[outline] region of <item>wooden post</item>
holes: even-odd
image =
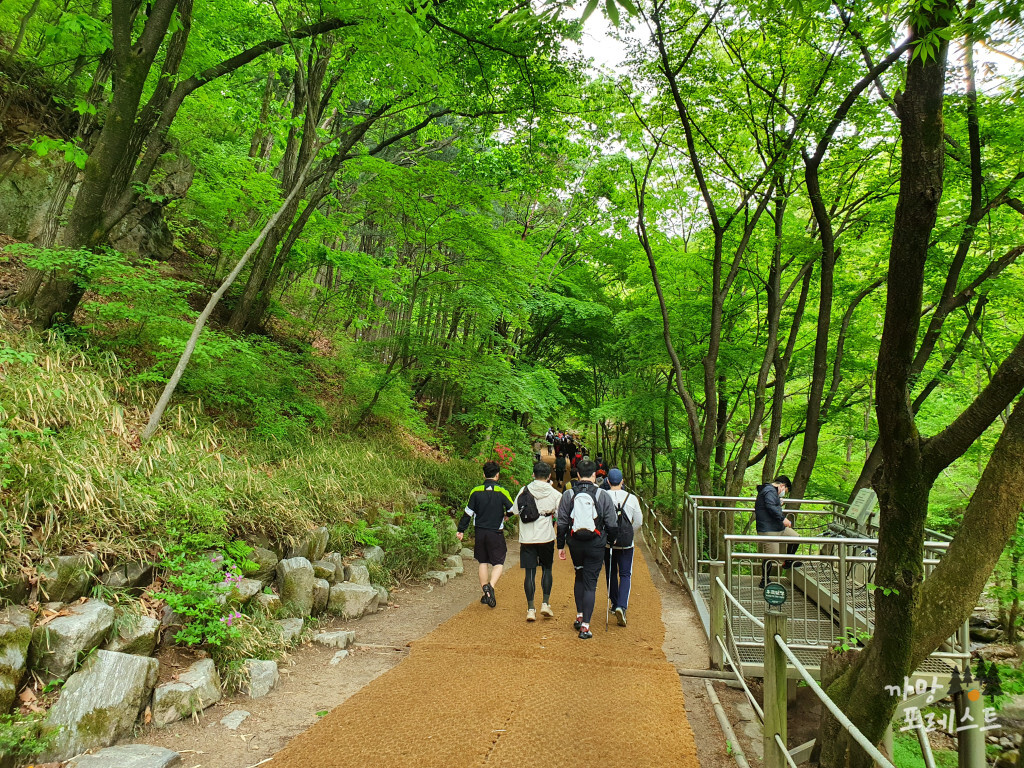
[[[775,739],[776,734],[780,735],[783,745],[787,740],[787,667],[786,658],[781,648],[775,639],[776,635],[786,640],[786,615],[778,611],[770,610],[765,613],[764,688],[763,764],[765,768],[787,768],[787,761]]]
[[[722,638],[725,642],[725,604],[726,600],[723,588],[718,583],[719,578],[724,582],[724,563],[719,561],[710,564],[710,631],[709,646],[710,668],[716,670],[723,669],[723,655],[721,646],[717,643],[717,638]]]

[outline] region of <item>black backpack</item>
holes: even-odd
[[[517,500],[517,505],[520,519],[524,523],[532,523],[539,519],[540,515],[536,500],[528,488],[524,487]]]
[[[624,513],[624,507],[631,495],[628,491],[626,496],[621,503],[616,504],[617,523],[618,527],[615,543],[615,546],[621,548],[627,548],[634,544],[634,532],[632,523]]]

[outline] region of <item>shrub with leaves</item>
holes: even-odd
[[[43,730],[43,716],[35,714],[24,715],[18,714],[0,714],[0,757],[13,759],[16,764],[21,764],[50,748],[57,734],[55,729]]]

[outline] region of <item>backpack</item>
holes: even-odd
[[[536,500],[530,491],[525,486],[517,499],[517,506],[519,513],[520,520],[524,523],[532,523],[539,519],[540,515]]]
[[[628,548],[633,545],[634,539],[634,532],[632,523],[624,513],[625,506],[631,494],[628,491],[626,496],[621,503],[616,504],[617,523],[618,527],[615,542],[615,547],[622,548]]]
[[[597,489],[589,490],[590,484],[573,489],[573,504],[571,512],[571,536],[580,541],[591,541],[601,536],[601,521],[596,502],[597,494]]]

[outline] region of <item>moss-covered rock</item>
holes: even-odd
[[[71,606],[66,616],[59,616],[43,626],[35,627],[33,631],[30,652],[31,667],[49,679],[65,678],[74,670],[77,663],[84,655],[104,642],[113,623],[114,615],[113,609],[100,600],[91,599],[82,603]]]
[[[79,554],[81,555],[61,556],[47,559],[39,569],[40,581],[40,591],[47,601],[70,603],[88,594],[96,573],[96,560],[92,554]]]
[[[29,648],[32,636],[33,613],[25,608],[14,606],[0,611],[0,715],[9,712],[15,700],[17,691],[27,670]]]
[[[150,656],[156,647],[160,625],[159,620],[146,616],[140,616],[136,621],[122,624],[105,646],[105,650],[143,656]]]

